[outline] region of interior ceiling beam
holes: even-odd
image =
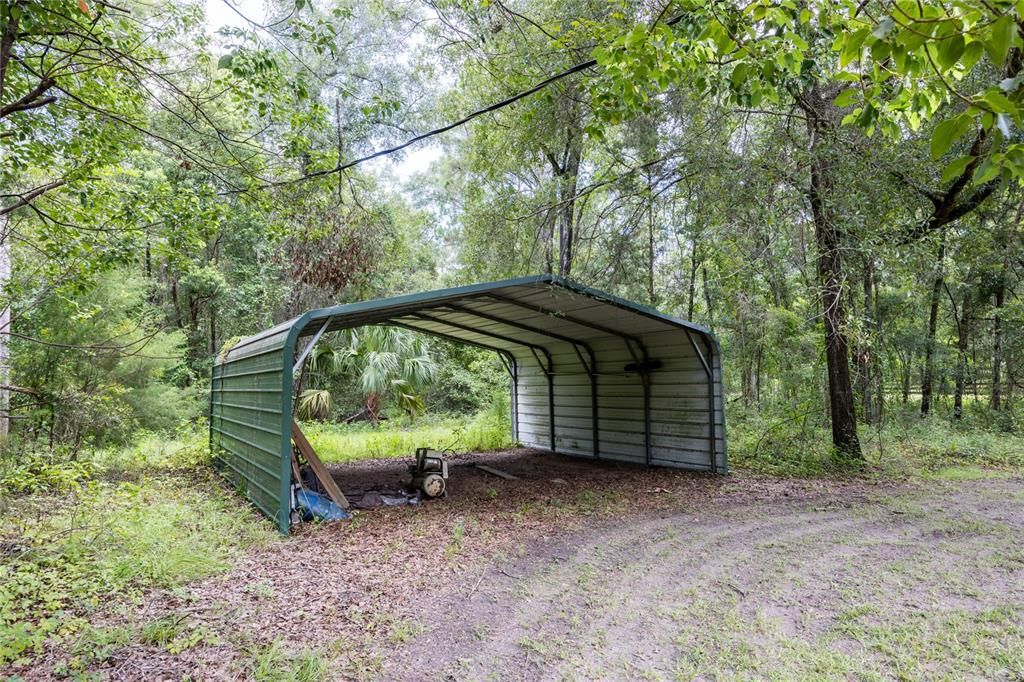
[[[423,321],[446,326],[466,332],[496,339],[514,345],[529,348],[534,348],[543,351],[550,359],[550,355],[544,346],[527,342],[517,338],[493,332],[480,330],[445,318],[441,318],[424,313],[412,313],[404,317],[413,317]]]
[[[624,341],[627,349],[637,363],[641,362],[641,358],[637,356],[636,349],[640,348],[644,363],[649,359],[646,347],[638,337],[595,323],[575,317],[568,313],[550,309],[538,304],[527,303],[522,301],[498,294],[488,293],[485,297],[500,303],[517,307],[531,312],[543,314],[557,320],[562,320],[612,336],[618,337]]]
[[[590,366],[581,360],[581,364],[591,373],[595,373],[597,369],[596,357],[594,351],[586,341],[552,332],[517,321],[508,320],[492,314],[455,304],[450,304],[448,308],[456,312],[483,319],[541,336],[545,336],[562,342],[581,347],[586,351],[590,359]]]
[[[506,349],[477,342],[467,340],[440,332],[419,327],[400,320],[388,319],[375,324],[378,326],[391,326],[403,328],[414,332],[436,337],[452,342],[465,344],[502,355],[511,356],[511,352]]]

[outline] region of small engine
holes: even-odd
[[[409,467],[412,477],[411,488],[420,490],[427,498],[436,498],[446,495],[446,481],[448,477],[448,469],[447,462],[440,452],[425,448],[417,448],[415,464]]]

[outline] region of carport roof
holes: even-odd
[[[716,345],[713,334],[702,326],[554,275],[540,275],[471,285],[315,309],[241,341],[232,348],[223,361],[228,362],[284,345],[288,336],[293,338],[371,324],[393,324],[429,334],[505,353],[528,353],[564,343],[583,344],[593,339],[612,336],[627,338],[668,328],[680,328],[697,333]]]

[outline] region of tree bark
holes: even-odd
[[[922,417],[928,417],[932,403],[935,345],[940,296],[944,283],[945,234],[941,234],[936,257],[936,267],[930,301],[929,316],[925,349],[925,359],[921,385],[921,404],[920,413]]]
[[[825,330],[825,347],[833,443],[837,451],[856,458],[862,457],[857,431],[854,397],[850,371],[850,351],[846,330],[846,312],[843,299],[844,272],[841,252],[846,236],[834,213],[831,201],[834,190],[834,172],[829,156],[834,128],[833,92],[824,92],[817,84],[798,98],[806,115],[810,157],[810,182],[808,196],[815,228],[815,238],[818,251],[818,277],[822,292],[822,308]]]
[[[582,154],[582,133],[573,126],[568,135],[561,159],[557,158],[549,152],[547,156],[556,180],[556,211],[558,230],[559,256],[559,274],[564,277],[570,277],[574,258],[575,230],[575,210],[579,168]]]
[[[884,365],[881,350],[885,346],[884,337],[884,327],[882,315],[882,306],[878,278],[873,278],[874,297],[875,343],[878,350],[873,356],[873,367],[872,374],[874,381],[875,403],[875,424],[882,423],[884,418],[885,410]]]
[[[953,417],[957,420],[962,419],[963,403],[963,394],[966,386],[968,362],[967,357],[969,338],[969,319],[970,313],[969,295],[965,295],[961,305],[961,313],[957,314],[955,303],[950,293],[950,299],[953,306],[954,317],[956,321],[958,337],[957,352],[958,350],[955,380]]]
[[[690,261],[687,313],[687,320],[693,320],[695,303],[696,281],[699,262],[697,258],[697,242],[695,237],[692,242],[692,247]]]
[[[902,366],[901,382],[902,394],[902,402],[905,406],[909,401],[909,396],[910,392],[913,358],[911,355]]]
[[[0,216],[0,305],[2,309],[0,313],[0,438],[6,437],[10,431],[10,391],[8,387],[11,381],[9,346],[8,346],[11,321],[11,310],[8,287],[11,274],[11,266],[10,241],[7,237],[7,216]]]
[[[1016,218],[1009,228],[1003,251],[1004,255],[999,278],[994,294],[993,329],[993,358],[991,384],[990,409],[997,411],[1002,410],[1002,374],[1003,352],[1002,310],[1005,303],[1006,285],[1011,269],[1011,255],[1017,228],[1024,215],[1024,202],[1018,209]]]
[[[655,246],[654,226],[655,222],[654,215],[654,205],[652,200],[648,208],[647,251],[647,287],[648,301],[651,306],[657,306],[657,301],[655,291],[655,255],[656,251]]]
[[[1001,311],[1004,304],[1005,294],[1005,288],[1001,283],[995,293],[995,299],[993,319],[993,361],[991,383],[990,408],[996,412],[1002,409],[1002,375],[1001,371],[1002,359],[1002,334]]]
[[[713,311],[714,309],[712,305],[711,294],[708,282],[707,267],[706,261],[701,261],[702,288],[705,301],[706,315],[706,325],[709,329],[713,329],[714,325]]]
[[[877,417],[874,403],[875,373],[876,364],[872,348],[873,344],[868,337],[861,341],[861,346],[857,353],[857,384],[861,400],[862,419],[867,423],[876,423]],[[865,320],[864,329],[868,330],[875,326],[870,323],[870,317],[876,313],[876,307],[873,300],[874,288],[874,265],[871,259],[867,258],[864,264],[864,272],[862,280],[864,297],[862,316]]]

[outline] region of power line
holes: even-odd
[[[289,185],[342,172],[370,160],[392,154],[407,148],[421,141],[444,133],[464,125],[478,117],[504,108],[536,93],[557,81],[597,65],[597,59],[589,59],[543,80],[528,89],[515,94],[505,99],[477,110],[456,121],[415,136],[398,145],[380,150],[358,158],[337,165],[333,168],[313,172],[295,178],[265,183],[259,187],[263,189]],[[665,22],[666,26],[672,26],[682,19],[684,15],[679,15]],[[250,189],[235,189],[220,193],[226,195],[246,192]]]

